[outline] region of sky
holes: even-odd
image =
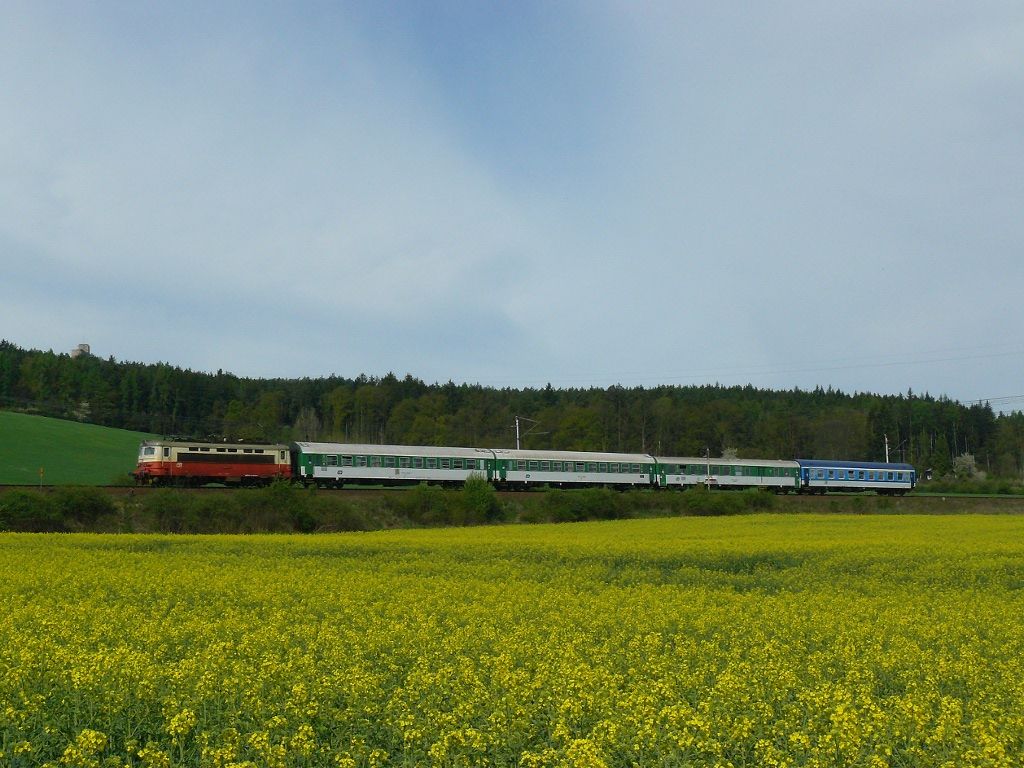
[[[0,9],[0,337],[23,347],[63,352],[87,342],[98,356],[255,377],[401,376],[517,388],[710,384],[934,395],[1024,409],[1024,5],[1019,2],[618,2],[587,0],[492,2],[59,2],[6,0]]]

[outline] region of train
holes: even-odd
[[[917,485],[917,473],[911,464],[808,459],[778,460],[662,456],[652,454],[488,448],[305,442],[286,444],[221,443],[173,440],[148,440],[141,443],[134,479],[138,485],[198,486],[213,483],[242,486],[262,486],[277,480],[329,488],[364,486],[432,484],[458,488],[472,476],[481,476],[500,490],[525,490],[533,488],[605,487],[627,489],[683,489],[699,486],[724,489],[756,488],[779,493],[874,492],[885,495],[903,495]]]

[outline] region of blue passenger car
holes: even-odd
[[[797,459],[800,469],[800,481],[801,493],[823,493],[830,491],[856,492],[873,490],[880,494],[893,495],[902,495],[916,486],[916,471],[912,465],[901,463],[858,462],[850,461]]]

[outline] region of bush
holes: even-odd
[[[97,488],[83,487],[67,487],[58,489],[53,493],[52,500],[59,515],[65,523],[72,521],[87,527],[93,526],[101,517],[115,515],[118,509],[109,494]]]
[[[278,481],[265,488],[241,492],[239,496],[245,532],[280,532],[289,531],[310,532],[316,529],[316,521],[310,510],[313,489],[307,489],[282,481]]]
[[[146,526],[161,532],[178,533],[193,532],[197,526],[198,518],[196,510],[184,493],[171,489],[161,489],[143,496],[139,508],[141,515],[148,521]]]
[[[53,532],[66,530],[59,510],[50,498],[36,491],[13,490],[0,495],[0,529],[10,531],[33,532]]]
[[[688,514],[703,516],[718,516],[742,514],[747,508],[743,493],[716,490],[712,491],[700,485],[683,492],[683,507]]]
[[[325,532],[340,531],[358,531],[371,530],[383,527],[382,521],[375,521],[365,511],[354,506],[352,502],[341,496],[329,493],[316,493],[310,501],[309,512],[316,524],[316,530]]]
[[[441,488],[423,483],[406,491],[396,494],[391,506],[396,513],[415,523],[423,525],[435,525],[446,524],[451,521],[448,499],[449,494]]]
[[[459,505],[462,511],[463,523],[468,524],[477,524],[489,522],[494,522],[505,519],[504,511],[494,488],[483,476],[471,474],[465,483],[459,495]]]
[[[621,493],[603,488],[586,488],[588,489],[568,490],[553,489],[546,492],[541,507],[543,517],[553,522],[574,522],[588,520],[600,520],[615,519],[629,516],[625,498]]]

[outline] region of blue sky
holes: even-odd
[[[1024,7],[1017,3],[489,3],[9,3],[0,13],[0,336],[25,347],[65,350],[87,341],[99,355],[255,376],[400,375],[517,387],[709,383],[943,394],[962,400],[1021,397],[1000,403],[1024,408],[1021,288],[1024,278]]]

